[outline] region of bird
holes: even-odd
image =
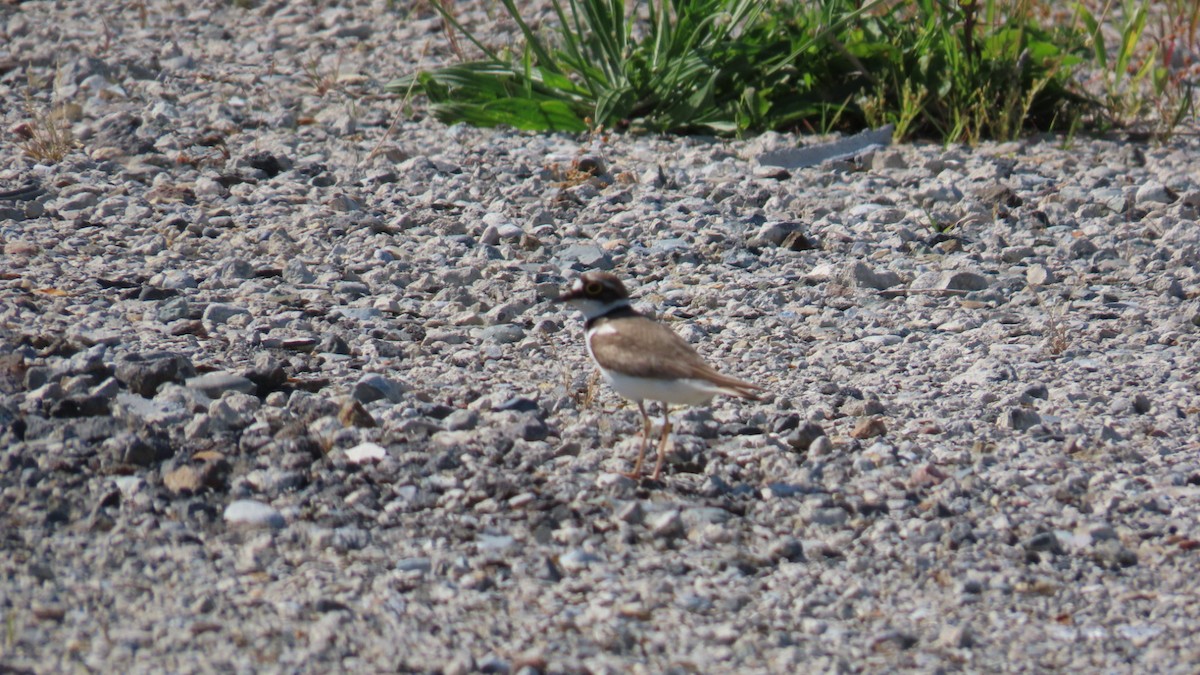
[[[620,395],[636,403],[642,420],[641,446],[633,471],[624,475],[635,480],[640,479],[653,425],[645,407],[645,401],[659,401],[663,408],[663,422],[653,480],[660,479],[671,429],[670,405],[700,406],[705,404],[718,394],[759,401],[756,392],[765,391],[764,387],[720,373],[706,363],[691,345],[664,324],[632,308],[628,289],[616,275],[602,271],[587,271],[573,280],[556,300],[580,311],[585,319],[585,343],[589,354],[608,384]]]

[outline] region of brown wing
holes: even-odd
[[[597,321],[591,340],[592,355],[603,368],[636,377],[698,378],[708,380],[721,387],[729,389],[730,393],[747,398],[757,398],[751,393],[764,387],[719,373],[707,364],[697,352],[683,339],[664,325],[642,316],[634,316]],[[655,343],[655,350],[646,350],[644,345]],[[619,330],[609,332],[608,327]]]

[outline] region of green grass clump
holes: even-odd
[[[509,125],[520,129],[575,132],[597,128],[654,132],[739,134],[775,130],[826,131],[894,123],[900,136],[923,135],[954,141],[1013,138],[1026,130],[1074,129],[1085,116],[1096,116],[1098,101],[1083,93],[1072,77],[1076,67],[1096,52],[1086,13],[1064,25],[1047,27],[1030,0],[921,0],[909,2],[704,0],[633,0],[628,8],[621,0],[552,0],[554,20],[549,29],[535,30],[521,15],[513,0],[500,0],[524,39],[518,49],[491,48],[461,24],[444,4],[435,4],[453,30],[479,48],[482,58],[413,74],[388,83],[389,90],[424,92],[439,120],[485,126]]]

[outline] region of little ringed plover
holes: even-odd
[[[625,475],[634,479],[640,478],[652,424],[643,401],[659,401],[663,406],[664,419],[653,480],[660,478],[671,428],[669,404],[705,405],[716,393],[756,400],[755,391],[762,391],[763,387],[717,372],[683,339],[663,324],[632,309],[627,289],[617,277],[605,272],[589,271],[574,280],[558,300],[579,309],[585,316],[586,344],[589,353],[607,382],[621,395],[636,402],[643,421],[642,441],[633,472]]]

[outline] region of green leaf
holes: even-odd
[[[551,131],[582,132],[587,130],[587,126],[568,106],[558,101],[536,101],[518,98],[513,98],[474,105],[457,103],[435,104],[434,110],[439,119],[467,122],[472,125],[484,127],[507,126],[529,131]]]

